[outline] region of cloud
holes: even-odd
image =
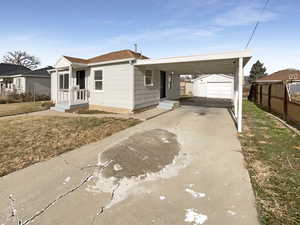
[[[191,40],[200,38],[207,38],[211,37],[216,36],[217,33],[219,29],[211,28],[204,29],[200,28],[194,28],[176,27],[172,27],[174,28],[170,28],[151,30],[147,30],[137,34],[123,35],[116,36],[108,38],[104,39],[106,40],[100,40],[104,42],[111,45],[116,44],[124,44],[137,42],[142,41],[152,41],[150,42],[159,41],[170,41],[187,40]]]
[[[233,26],[248,25],[254,23],[259,20],[262,21],[269,21],[275,18],[276,14],[272,12],[268,11],[265,11],[263,15],[261,15],[261,8],[256,7],[252,6],[238,6],[230,11],[219,16],[215,18],[214,22],[218,25],[225,26]]]

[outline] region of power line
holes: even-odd
[[[245,49],[247,49],[253,38],[257,29],[258,25],[260,24],[260,20],[258,20],[255,25],[250,37],[245,47]],[[262,16],[265,11],[267,6],[270,1],[271,0],[266,0],[265,4],[260,15],[260,17]]]

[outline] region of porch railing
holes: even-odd
[[[86,89],[84,89],[72,88],[71,90],[67,89],[62,89],[58,90],[57,101],[58,104],[70,105],[74,105],[88,103],[89,93],[90,92]]]
[[[87,89],[73,89],[71,93],[71,103],[74,104],[81,104],[88,103],[88,98],[89,93]]]

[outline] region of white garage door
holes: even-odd
[[[210,98],[224,98],[229,99],[227,98],[232,98],[232,92],[233,86],[231,82],[208,82],[207,85],[207,97]]]

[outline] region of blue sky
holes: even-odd
[[[243,49],[264,4],[265,0],[149,0],[145,1],[129,0],[125,1],[79,0],[12,0],[1,2],[0,27],[0,57],[8,51],[19,50],[24,50],[40,58],[42,65],[53,65],[60,55],[69,55],[77,57],[91,57],[111,51],[123,49],[133,49],[133,44],[137,43],[139,47],[146,56],[153,58],[238,50]],[[270,4],[261,19],[262,21],[250,46],[254,56],[246,69],[246,75],[252,63],[259,59],[265,64],[269,73],[285,68],[300,68],[300,0],[270,0]]]

